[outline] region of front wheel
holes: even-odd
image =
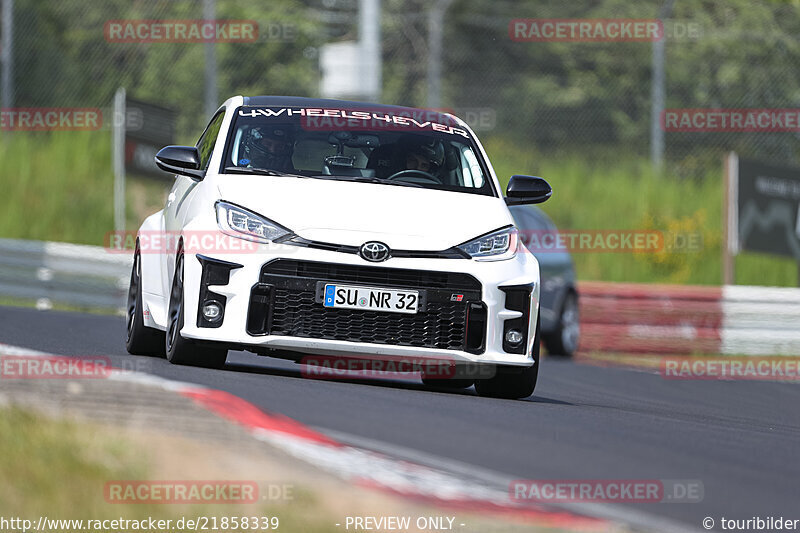
[[[166,356],[168,361],[174,364],[198,366],[212,368],[219,368],[225,365],[228,350],[201,346],[196,344],[182,337],[180,333],[184,323],[184,292],[183,288],[184,258],[182,251],[177,257],[174,277],[170,297],[167,334],[166,332]]]
[[[475,387],[479,396],[507,399],[522,399],[531,396],[535,389],[538,379],[540,343],[540,330],[538,316],[533,345],[533,356],[534,364],[529,367],[516,367],[497,365],[496,370],[496,375],[488,379],[476,380]]]
[[[141,254],[137,241],[133,262],[127,301],[126,324],[126,350],[132,355],[149,355],[164,356],[165,333],[162,331],[145,326],[143,313],[141,271]]]

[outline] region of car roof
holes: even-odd
[[[244,106],[288,107],[327,108],[351,110],[376,111],[400,115],[409,115],[413,116],[424,113],[427,120],[434,119],[439,122],[447,124],[453,121],[449,114],[434,110],[376,103],[340,100],[289,96],[244,96],[243,100]]]

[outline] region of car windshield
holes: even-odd
[[[287,107],[245,107],[237,109],[222,166],[224,173],[237,174],[250,172],[263,175],[284,174],[309,177],[427,188],[487,195],[496,195],[471,135],[454,120],[446,115],[419,110],[416,116],[409,111],[330,109]]]

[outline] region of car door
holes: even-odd
[[[175,263],[175,257],[176,251],[174,247],[187,219],[188,212],[192,197],[201,182],[186,176],[176,175],[174,184],[168,196],[164,211],[164,225],[170,247],[164,265],[166,272],[162,278],[164,285],[164,294],[168,294],[172,282]],[[224,110],[220,110],[211,120],[196,145],[200,156],[200,169],[207,170],[224,116]]]

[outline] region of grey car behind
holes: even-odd
[[[568,251],[548,250],[534,253],[539,263],[541,272],[541,299],[540,306],[541,320],[540,324],[543,342],[551,355],[571,356],[577,351],[580,334],[577,287],[573,261]],[[550,218],[538,207],[530,205],[509,206],[522,242],[528,247],[532,238],[542,238],[545,234],[554,235],[558,230]]]

